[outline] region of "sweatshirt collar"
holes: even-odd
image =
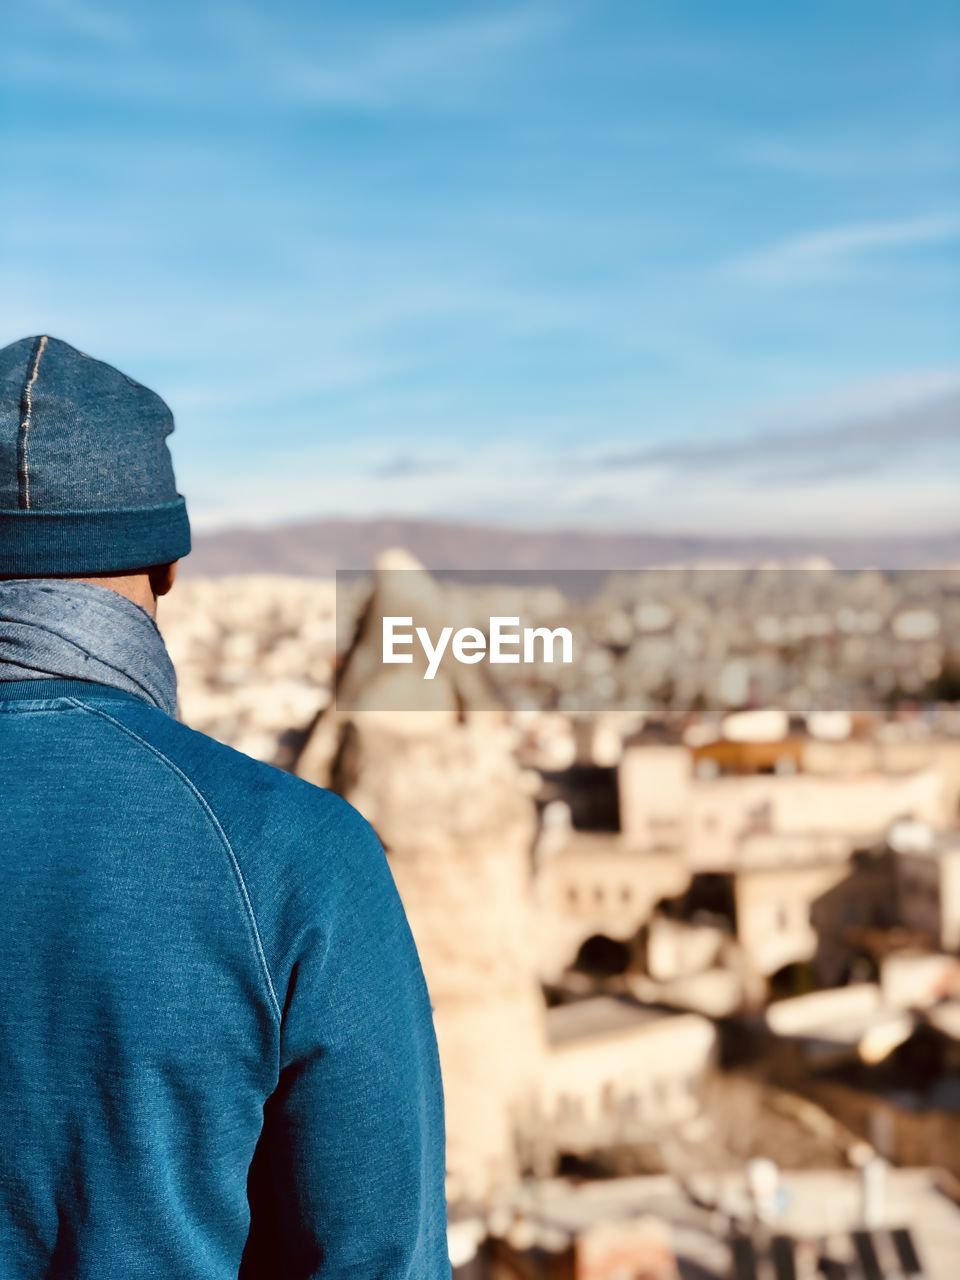
[[[91,681],[77,679],[54,677],[55,678],[18,679],[0,682],[0,701],[27,700],[49,700],[67,697],[93,697],[146,702],[147,699],[125,690]]]

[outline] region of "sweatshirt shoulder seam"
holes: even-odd
[[[104,719],[152,754],[172,773],[194,798],[214,830],[228,857],[252,935],[255,951],[269,995],[272,1014],[278,1026],[283,1022],[280,1007],[250,895],[237,857],[231,842],[208,800],[185,772],[161,750],[134,730],[101,708],[90,705],[79,699],[68,696],[67,701],[81,710]]]

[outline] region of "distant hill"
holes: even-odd
[[[634,532],[519,529],[403,518],[313,520],[262,527],[239,527],[194,534],[195,549],[183,566],[190,575],[219,576],[238,573],[276,573],[303,576],[331,576],[336,569],[368,568],[380,550],[400,546],[433,569],[512,569],[516,570],[625,569],[720,560],[751,564],[767,560],[790,565],[818,556],[838,567],[925,568],[960,564],[960,531],[940,535],[849,537],[768,537],[692,536]]]

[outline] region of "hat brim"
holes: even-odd
[[[60,512],[24,509],[0,511],[0,576],[72,576],[126,571],[174,561],[186,556],[191,548],[190,526],[184,498],[178,495],[177,500],[156,507],[137,509],[83,510]]]

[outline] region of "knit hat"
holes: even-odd
[[[190,529],[183,497],[178,494],[166,438],[174,429],[171,411],[159,396],[107,364],[97,361],[54,337],[27,337],[0,350],[0,574],[22,576],[85,575],[148,567],[182,558],[190,551]]]

